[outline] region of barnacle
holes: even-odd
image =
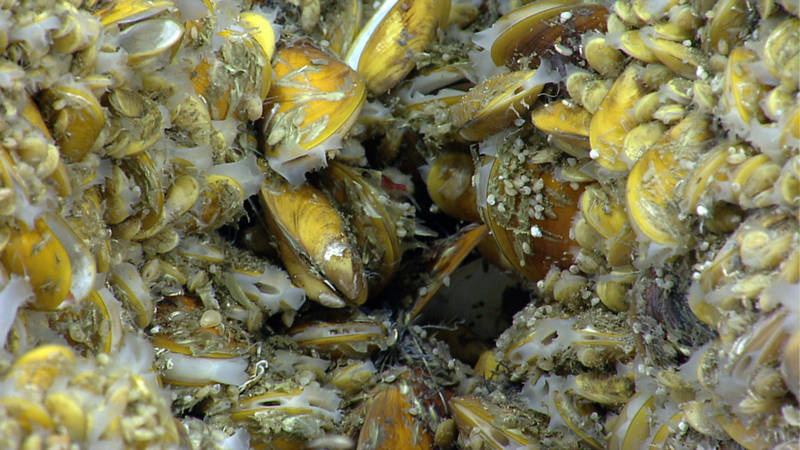
[[[800,101],[800,22],[796,1],[514,0],[499,1],[159,0],[0,1],[0,419],[0,447],[113,446],[167,448],[666,448],[699,447],[790,448],[800,442]]]

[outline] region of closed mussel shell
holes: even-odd
[[[421,53],[433,38],[436,30],[449,10],[450,1],[420,0],[385,0],[362,29],[349,49],[345,62],[363,76],[370,91],[375,94],[382,94],[400,82],[416,65],[415,56]]]
[[[45,119],[51,124],[50,128],[62,154],[70,161],[80,161],[85,154],[91,150],[105,124],[105,115],[96,97],[86,89],[76,84],[56,86],[44,92],[40,102]]]
[[[333,199],[347,216],[355,233],[355,238],[361,251],[361,259],[367,271],[378,275],[369,280],[371,296],[377,293],[391,278],[398,266],[402,255],[401,236],[410,237],[413,233],[413,227],[409,221],[408,208],[391,200],[386,192],[380,185],[382,175],[378,172],[353,168],[343,164],[332,161],[323,176],[319,177],[320,184],[326,188]]]
[[[306,290],[308,297],[324,304],[344,304],[342,300],[358,305],[367,299],[367,282],[360,254],[354,247],[345,228],[345,223],[340,214],[322,192],[308,185],[292,190],[285,182],[262,186],[260,197],[267,214],[269,226],[283,244],[281,251],[291,259],[287,262],[284,256],[284,262],[295,283]],[[298,276],[305,280],[309,276],[318,279],[314,289],[298,280]],[[319,291],[320,283],[328,287],[328,291]],[[308,263],[301,264],[300,259]]]
[[[680,161],[695,161],[702,144],[711,137],[708,119],[697,113],[691,113],[672,128],[651,148],[637,161],[627,179],[626,188],[627,210],[635,229],[652,241],[669,247],[678,246],[689,238],[684,226],[678,218],[677,206],[669,200],[676,193],[675,189],[677,184],[688,175],[688,166]]]
[[[357,358],[364,358],[378,350],[386,347],[388,335],[386,328],[382,323],[374,321],[350,321],[348,322],[313,322],[297,325],[290,329],[288,335],[302,348],[313,349],[333,357],[342,356]]]
[[[396,386],[392,385],[385,388],[373,396],[369,401],[356,448],[360,450],[373,449],[407,449],[422,450],[432,448],[432,438],[431,434],[420,421],[418,414],[412,414],[412,403],[407,397],[413,394],[413,390],[406,385]]]
[[[0,256],[4,267],[13,273],[27,275],[37,297],[31,304],[33,308],[47,310],[58,309],[65,306],[71,301],[80,301],[88,296],[94,284],[96,269],[95,260],[82,241],[75,233],[67,222],[57,216],[48,213],[37,219],[31,228],[24,223],[18,223],[12,228],[9,240]]]
[[[300,41],[291,45],[279,48],[275,56],[274,68],[276,77],[268,96],[269,100],[265,106],[264,152],[271,167],[295,185],[303,182],[305,173],[325,166],[328,155],[341,147],[341,141],[357,118],[366,99],[366,85],[361,76],[343,63],[317,48],[308,41]]]
[[[429,195],[435,204],[446,214],[471,222],[477,222],[481,220],[477,209],[475,188],[472,184],[473,164],[472,159],[468,154],[461,152],[448,152],[438,157],[431,166],[426,178],[426,184]]]
[[[534,102],[536,97],[540,93],[545,82],[551,81],[538,74],[536,70],[521,70],[489,79],[475,86],[462,96],[459,101],[451,107],[454,125],[463,139],[477,141],[484,139],[504,129],[523,116]]]
[[[486,192],[485,207],[480,208],[481,214],[503,254],[519,272],[534,281],[542,280],[552,264],[566,270],[573,262],[572,251],[579,246],[569,235],[570,224],[578,211],[578,201],[584,186],[576,183],[562,183],[556,180],[545,166],[537,165],[528,167],[527,176],[532,178],[530,185],[517,188],[513,183],[508,184],[499,177],[502,170],[501,158],[497,158],[486,175],[480,173],[478,193]],[[481,189],[481,185],[486,186],[486,190]]]
[[[598,111],[592,116],[589,135],[592,151],[592,155],[600,166],[615,172],[627,171],[628,164],[623,151],[623,145],[626,134],[637,125],[632,114],[633,107],[647,92],[639,79],[637,65],[630,64],[616,80],[604,98]]]

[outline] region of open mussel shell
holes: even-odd
[[[534,126],[547,134],[550,141],[555,146],[569,154],[578,158],[588,156],[591,148],[589,139],[592,114],[585,109],[571,102],[564,100],[542,105],[534,109],[531,119]]]
[[[335,357],[343,355],[352,358],[364,358],[387,346],[389,337],[386,327],[378,321],[363,321],[335,322],[314,322],[297,325],[290,329],[288,333],[301,349],[313,349],[319,352]]]
[[[258,422],[259,417],[265,419],[270,415],[285,418],[312,417],[323,421],[328,427],[342,418],[339,409],[341,400],[334,390],[320,387],[317,382],[312,382],[304,386],[295,388],[288,386],[284,388],[271,390],[265,393],[241,399],[237,402],[237,406],[230,414],[231,419],[235,421],[241,421],[245,420]],[[294,439],[288,439],[289,448],[298,448]],[[280,445],[271,448],[285,448]]]
[[[516,429],[503,426],[503,417],[513,413],[495,405],[487,405],[485,401],[476,397],[463,396],[450,398],[448,404],[459,430],[459,439],[465,447],[491,448],[495,449],[514,448],[535,448],[532,439]]]
[[[93,13],[100,19],[101,24],[105,27],[110,25],[117,24],[121,25],[141,21],[175,8],[174,3],[170,0],[122,0],[120,1],[110,2],[107,6]]]
[[[350,47],[345,60],[347,64],[363,76],[370,91],[375,94],[382,94],[399,83],[416,65],[415,56],[421,53],[432,40],[436,29],[446,21],[450,6],[450,0],[441,1],[429,0],[385,0],[363,27]]]
[[[364,303],[367,297],[367,280],[359,252],[352,243],[341,215],[321,191],[309,185],[304,185],[294,190],[286,183],[264,184],[259,195],[271,229],[279,238],[282,257],[294,283],[305,289],[308,297],[323,304],[334,306],[344,306],[344,301],[358,305]]]
[[[156,364],[162,381],[175,385],[186,386],[199,386],[217,383],[239,385],[247,379],[246,369],[248,364],[245,354],[247,349],[247,338],[242,329],[223,325],[221,313],[215,309],[203,307],[200,300],[186,296],[170,296],[158,303],[153,326],[157,333],[152,339],[153,346],[159,350]]]
[[[449,106],[456,103],[465,92],[464,89],[473,85],[468,79],[468,65],[464,63],[457,63],[426,71],[402,83],[397,90],[397,97],[407,106],[409,111],[419,110],[437,100]]]
[[[274,67],[276,78],[268,95],[268,101],[265,106],[264,135],[264,152],[271,167],[295,185],[302,183],[306,173],[325,166],[328,156],[341,146],[341,140],[348,132],[358,116],[366,100],[366,85],[362,77],[343,63],[306,41],[301,41],[281,48],[276,53]]]
[[[428,281],[422,288],[418,297],[404,319],[408,323],[414,320],[438,291],[444,283],[449,282],[449,278],[474,248],[486,239],[489,230],[486,225],[470,224],[454,235],[440,241],[436,247]]]
[[[157,64],[165,64],[171,56],[172,52],[180,42],[183,34],[183,26],[169,19],[152,19],[133,24],[120,33],[120,45],[128,54],[128,62],[133,68],[158,60]]]
[[[569,43],[576,41],[578,36],[590,30],[605,31],[608,12],[604,6],[597,4],[581,3],[576,0],[550,0],[534,2],[514,10],[498,19],[489,29],[476,33],[473,42],[485,50],[473,56],[474,62],[480,67],[489,64],[514,68],[527,67],[536,68],[541,59],[557,54],[567,56],[578,54],[579,48],[569,48]],[[555,45],[563,47],[559,49]]]

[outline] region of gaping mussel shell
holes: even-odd
[[[473,57],[478,65],[486,65],[488,58],[494,66],[507,66],[513,69],[524,67],[537,67],[542,59],[547,59],[559,54],[568,57],[578,53],[578,49],[570,46],[582,34],[591,30],[605,31],[605,24],[608,11],[600,4],[581,3],[575,0],[567,1],[539,1],[520,7],[500,18],[488,29],[477,33],[473,39],[476,45],[483,48],[483,52]]]

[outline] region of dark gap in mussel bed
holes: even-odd
[[[645,352],[654,362],[663,364],[676,363],[681,364],[688,360],[692,350],[704,344],[716,336],[709,326],[699,320],[689,308],[687,293],[690,280],[682,274],[689,273],[691,265],[685,261],[649,269],[649,276],[641,277],[634,288],[636,302],[633,308],[632,322],[639,325],[631,328],[642,331],[636,333]],[[648,339],[647,334],[663,334],[666,339]],[[656,341],[663,344],[659,346],[655,345]]]

